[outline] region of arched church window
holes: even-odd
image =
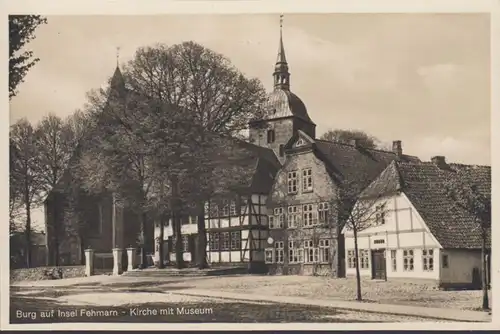
[[[279,156],[282,157],[284,156],[284,146],[285,145],[281,144],[279,146]]]
[[[269,143],[273,143],[275,140],[275,134],[274,130],[270,129],[269,131],[268,129],[267,136],[267,142]]]

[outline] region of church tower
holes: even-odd
[[[273,149],[282,164],[285,158],[284,151],[284,146],[297,131],[301,130],[311,137],[315,139],[315,125],[308,115],[307,110],[301,99],[290,90],[290,74],[283,41],[282,24],[282,15],[280,18],[280,35],[277,59],[275,65],[273,74],[274,84],[274,89],[269,95],[265,107],[266,115],[264,119],[254,121],[249,124],[250,132],[250,141],[255,144]]]

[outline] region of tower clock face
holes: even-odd
[[[267,240],[268,245],[269,244],[272,244],[274,241],[275,240],[271,237],[270,236]]]

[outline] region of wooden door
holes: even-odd
[[[386,268],[385,249],[380,249],[376,250],[372,250],[372,279],[386,279]]]

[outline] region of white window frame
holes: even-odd
[[[289,171],[287,175],[287,184],[288,194],[296,194],[298,193],[299,185],[298,171]]]
[[[356,262],[355,251],[356,250],[348,250],[347,253],[347,264],[348,268],[353,269],[355,269]]]
[[[369,257],[369,250],[365,249],[359,249],[359,253],[358,256],[360,264],[360,269],[368,269],[370,268]]]
[[[266,248],[265,251],[265,263],[267,264],[271,264],[275,262],[275,255],[274,248]],[[268,255],[270,255],[270,262],[268,256]]]
[[[241,235],[241,231],[232,231],[230,234],[230,250],[241,250],[242,244]]]
[[[303,216],[303,227],[311,227],[317,225],[317,212],[318,211],[314,210],[314,205],[312,204],[304,204],[302,208]]]
[[[230,250],[230,233],[228,232],[220,232],[220,236],[219,240],[220,244],[220,250],[222,251],[226,251]]]
[[[329,239],[320,239],[319,242],[319,262],[322,263],[330,263],[331,259],[331,240]]]
[[[284,255],[285,257],[284,250],[284,242],[282,241],[276,241],[274,245],[275,247],[275,263],[284,263]]]
[[[321,202],[323,203],[318,203],[318,219],[319,223],[328,223],[329,219],[329,207],[330,207],[328,202]]]
[[[279,208],[274,208],[273,212],[274,214],[273,223],[273,227],[270,226],[270,228],[277,229],[283,229],[285,224],[285,216],[284,212],[283,207],[277,207]]]
[[[386,205],[384,204],[380,204],[375,207],[375,225],[377,226],[384,225],[386,222],[385,216],[386,212]]]
[[[431,272],[434,271],[434,250],[432,249],[422,249],[422,265],[423,271]]]
[[[228,217],[230,214],[229,205],[229,201],[227,200],[223,200],[222,203],[222,217]]]
[[[230,203],[230,208],[229,215],[233,217],[238,216],[237,209],[236,201],[235,200],[231,200]]]
[[[312,168],[307,168],[302,170],[302,191],[305,192],[312,192],[313,190],[313,183],[312,172]]]
[[[288,250],[289,258],[289,263],[294,264],[299,263],[303,263],[304,261],[304,252],[303,248],[300,247],[301,245],[300,241],[294,240],[290,241],[289,242],[289,246]]]
[[[301,212],[299,204],[295,206],[289,206],[288,209],[288,228],[296,228],[300,227],[301,216]]]
[[[395,250],[391,250],[391,266],[392,272],[397,272],[397,254],[398,252],[396,248]]]
[[[412,249],[404,249],[403,252],[403,271],[407,272],[411,272],[414,271],[414,250]]]
[[[318,263],[319,261],[319,249],[318,247],[314,247],[314,244],[312,240],[305,240],[304,243],[304,263],[310,263],[308,264],[314,263]]]

